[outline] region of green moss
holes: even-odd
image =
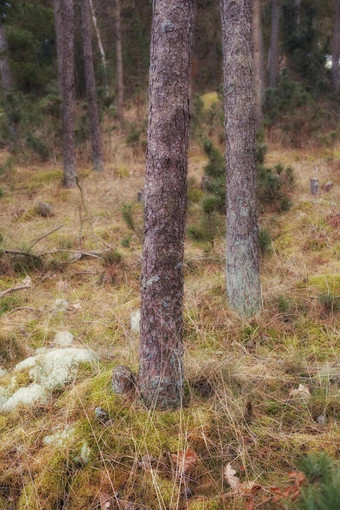
[[[217,92],[209,92],[211,93],[207,93],[200,96],[200,98],[203,104],[203,108],[205,109],[208,109],[213,105],[217,103],[218,103],[219,99],[218,94]]]
[[[315,288],[321,292],[328,292],[336,296],[340,296],[340,273],[333,273],[335,274],[330,274],[316,275],[309,278],[308,283],[311,286]]]
[[[97,503],[98,497],[98,493],[100,489],[100,471],[91,467],[88,467],[77,472],[72,479],[69,489],[69,493],[68,508],[74,510],[81,510],[91,508],[94,503]]]
[[[227,508],[219,498],[209,499],[198,499],[193,501],[189,503],[188,508],[188,510],[221,510],[225,508]]]
[[[37,172],[31,180],[29,184],[29,188],[30,190],[38,188],[42,185],[47,184],[49,184],[55,182],[61,182],[62,178],[62,172],[58,170],[41,171],[39,168],[39,172]]]

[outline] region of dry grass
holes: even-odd
[[[112,368],[117,364],[127,364],[138,370],[138,337],[130,328],[130,315],[139,308],[142,208],[136,199],[138,190],[143,184],[144,163],[142,153],[137,154],[119,138],[107,150],[111,155],[104,175],[93,175],[88,168],[80,167],[80,179],[85,198],[85,208],[78,190],[64,190],[60,185],[60,167],[16,167],[2,178],[1,229],[6,249],[25,249],[36,239],[60,224],[63,228],[36,244],[33,251],[39,253],[56,249],[75,250],[119,250],[123,259],[110,270],[110,282],[102,276],[108,267],[99,259],[88,258],[71,263],[70,254],[62,253],[46,257],[44,270],[30,272],[33,288],[16,295],[2,308],[0,341],[1,365],[10,369],[16,361],[44,346],[51,346],[56,331],[67,330],[74,334],[77,344],[91,346],[100,356],[99,367],[90,374],[87,370],[70,386],[52,396],[48,402],[34,409],[23,408],[0,417],[0,508],[6,510],[96,509],[105,494],[112,498],[112,507],[129,508],[121,502],[135,502],[140,509],[183,510],[243,509],[243,498],[225,496],[230,490],[222,475],[223,468],[229,461],[244,480],[253,480],[266,486],[284,486],[299,457],[309,452],[327,451],[333,456],[339,456],[339,312],[326,310],[318,296],[326,289],[340,296],[339,270],[340,246],[339,227],[335,220],[340,213],[340,188],[339,165],[322,152],[291,151],[276,147],[268,154],[268,163],[282,162],[293,166],[297,180],[293,209],[282,215],[264,214],[261,220],[273,237],[273,253],[262,261],[263,312],[252,320],[242,321],[227,309],[224,294],[224,242],[220,239],[208,255],[199,245],[188,241],[185,256],[186,405],[179,411],[158,413],[147,411],[138,403],[127,402],[111,393],[110,384]],[[196,452],[198,459],[187,477],[181,477],[172,456],[188,448]],[[198,183],[201,177],[205,158],[194,144],[190,149],[189,176]],[[322,183],[332,179],[335,185],[332,191],[314,200],[309,193],[309,179],[317,175]],[[14,285],[25,272],[14,273],[9,260],[1,264],[0,291]],[[68,427],[72,432],[65,444],[45,445],[43,438]],[[288,394],[300,384],[308,386],[312,395],[308,402],[291,399]],[[51,202],[55,216],[43,219],[35,213],[38,201]],[[123,204],[131,204],[135,230],[131,230],[124,221],[121,212]],[[94,410],[98,405],[107,411],[107,420],[104,424],[96,418]],[[70,304],[66,311],[55,311],[55,299],[66,299]],[[89,450],[90,462],[81,461],[80,453],[86,446]],[[326,417],[325,425],[319,426],[315,420],[322,414]],[[152,456],[151,466],[142,464],[146,454]],[[188,499],[183,495],[189,486],[193,495]],[[13,353],[5,357],[9,344]],[[260,508],[279,508],[269,504]]]

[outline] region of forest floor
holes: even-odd
[[[43,260],[3,252],[0,261],[0,293],[23,282],[28,288],[0,296],[0,405],[0,509],[8,510],[160,509],[212,510],[217,509],[288,508],[283,497],[293,500],[303,484],[298,467],[299,459],[306,454],[325,451],[332,457],[339,457],[340,381],[339,303],[340,287],[340,149],[289,150],[278,146],[270,147],[266,162],[292,165],[296,180],[292,209],[282,214],[266,211],[259,220],[273,238],[271,250],[261,261],[264,308],[259,315],[246,322],[227,309],[225,297],[224,240],[218,240],[212,249],[187,239],[185,258],[185,406],[179,411],[149,412],[138,402],[127,401],[111,391],[111,371],[119,363],[138,370],[138,338],[136,313],[140,305],[139,284],[141,262],[143,205],[137,201],[137,191],[143,186],[144,162],[143,151],[134,151],[123,143],[115,147],[116,155],[102,175],[92,174],[89,165],[79,168],[80,189],[66,190],[60,185],[62,174],[59,165],[11,166],[1,175],[0,222],[3,249],[30,252]],[[64,348],[92,354],[74,363],[65,377],[52,384],[50,379],[65,368],[60,357],[48,364],[43,357]],[[198,190],[206,159],[195,144],[190,148],[189,167],[190,187]],[[315,198],[310,195],[309,177],[319,177],[321,184],[332,180],[335,187]],[[28,392],[31,396],[45,377],[44,396],[25,405]],[[42,217],[37,210],[39,202],[51,203],[53,216]],[[189,200],[189,222],[196,221],[198,204]],[[16,367],[19,362],[36,354],[38,358]],[[0,153],[2,163],[8,162],[8,154]],[[55,232],[33,243],[59,226]],[[86,252],[79,261],[78,252]]]

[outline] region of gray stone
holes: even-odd
[[[320,193],[320,188],[319,179],[317,178],[311,178],[310,181],[310,189],[312,196],[318,196]]]
[[[316,422],[320,425],[325,425],[326,421],[326,419],[324,415],[321,415],[317,417]]]
[[[102,408],[98,406],[98,407],[95,408],[95,414],[97,419],[101,421],[105,420],[107,417],[107,412]]]
[[[334,184],[334,182],[330,180],[331,181],[329,181],[324,184],[323,183],[322,189],[323,191],[328,192],[333,188]]]
[[[37,212],[40,216],[45,217],[50,217],[54,215],[53,212],[52,207],[49,203],[43,202],[39,202],[38,206],[37,207]]]
[[[113,372],[112,381],[112,389],[114,393],[122,395],[123,394],[131,396],[135,394],[136,388],[136,381],[134,376],[130,368],[121,365],[116,367]]]

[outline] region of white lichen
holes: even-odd
[[[44,437],[43,440],[43,444],[46,445],[51,445],[57,448],[65,448],[70,441],[74,436],[75,429],[73,428],[66,427],[65,429],[61,430],[58,431],[53,434]]]
[[[7,412],[13,410],[19,405],[31,405],[45,400],[47,396],[46,390],[41,384],[34,383],[26,387],[20,388],[11,395],[3,404],[1,408],[2,412]]]
[[[54,338],[54,343],[59,346],[62,347],[69,347],[72,345],[74,337],[73,336],[70,332],[66,331],[61,331],[56,334]]]
[[[133,313],[130,318],[130,327],[132,332],[139,333],[140,331],[140,327],[141,313],[139,308],[138,310]]]

